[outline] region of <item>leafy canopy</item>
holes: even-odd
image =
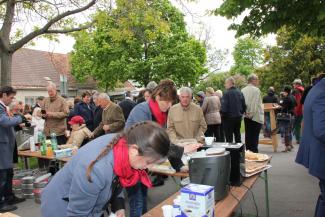
[[[247,37],[243,38],[239,38],[234,48],[233,55],[234,61],[235,61],[234,65],[230,70],[232,74],[237,74],[248,75],[254,72],[255,69],[262,63],[263,59],[263,50],[261,42],[259,40]]]
[[[295,28],[298,33],[319,36],[324,36],[325,32],[325,2],[322,0],[224,0],[220,7],[215,10],[215,14],[223,16],[229,19],[243,18],[241,22],[233,22],[229,28],[237,31],[237,36],[248,34],[259,36],[269,33],[276,33],[282,26],[289,26]]]
[[[198,78],[208,70],[204,66],[206,59],[206,52],[204,47],[200,42],[189,36],[186,31],[184,19],[182,14],[166,0],[153,0],[149,1],[145,0],[118,0],[116,3],[116,8],[109,12],[105,11],[99,11],[95,16],[97,21],[95,25],[91,30],[80,32],[75,34],[76,43],[71,56],[72,68],[72,72],[80,81],[90,76],[97,80],[102,87],[114,88],[117,82],[129,79],[133,79],[144,85],[153,80],[158,81],[164,78],[168,78],[172,79],[179,85],[195,84]]]
[[[325,66],[325,37],[313,37],[305,35],[297,39],[293,28],[282,28],[277,35],[277,46],[272,46],[267,48],[265,54],[265,66],[257,70],[261,80],[262,89],[265,90],[270,86],[274,86],[277,90],[281,90],[284,85],[292,83],[295,78],[301,78],[305,86],[310,83],[310,78],[324,70]]]

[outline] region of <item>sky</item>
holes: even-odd
[[[197,0],[190,3],[184,3],[187,1],[178,0],[171,0],[172,3],[182,11],[185,15],[185,20],[187,24],[187,28],[189,32],[197,38],[199,38],[199,34],[202,28],[209,31],[210,35],[209,39],[209,43],[215,48],[225,50],[223,49],[228,49],[229,51],[227,58],[228,65],[223,66],[222,70],[228,70],[233,63],[231,52],[232,52],[235,44],[236,43],[235,32],[228,30],[228,27],[232,22],[223,17],[211,15],[208,15],[210,11],[218,7],[222,2],[222,0]],[[41,39],[35,40],[35,46],[29,46],[29,48],[52,52],[61,53],[67,53],[73,50],[74,38],[63,35],[59,35],[59,43],[49,41],[45,39]],[[270,35],[262,39],[263,45],[275,45],[275,35]],[[181,1],[183,2],[183,4],[180,4]]]

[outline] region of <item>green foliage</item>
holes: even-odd
[[[281,27],[286,26],[294,27],[298,33],[319,36],[324,36],[325,30],[325,5],[324,1],[308,0],[230,0],[224,0],[220,7],[215,10],[215,14],[223,16],[229,19],[235,20],[235,19],[240,17],[241,23],[233,22],[229,28],[237,31],[237,36],[241,36],[247,34],[258,36],[272,32],[276,33]]]
[[[142,0],[118,0],[116,9],[110,12],[100,11],[96,14],[96,23],[93,29],[74,34],[76,41],[71,57],[72,72],[78,79],[83,80],[88,76],[91,76],[98,81],[102,87],[114,88],[118,81],[123,81],[127,79],[133,79],[144,85],[153,80],[158,81],[164,78],[168,78],[172,79],[179,85],[195,84],[199,77],[208,71],[204,66],[206,59],[206,52],[204,46],[195,39],[190,37],[186,31],[184,19],[182,14],[166,0],[161,1],[155,0],[150,1]]]
[[[223,72],[219,73],[211,73],[195,87],[195,92],[201,91],[205,91],[207,87],[213,87],[215,91],[216,90],[222,90],[224,93],[225,89],[224,85],[226,79],[231,76],[235,79],[236,87],[240,88],[240,89],[244,87],[247,83],[245,76],[239,74],[233,75],[232,76],[230,72]]]
[[[296,38],[295,31],[291,29],[282,28],[278,33],[277,38],[277,45],[266,49],[265,58],[266,65],[258,70],[257,71],[261,79],[261,84],[264,91],[270,86],[274,86],[279,91],[287,84],[291,84],[295,78],[300,78],[303,82],[306,85],[310,83],[310,78],[325,69],[325,37],[312,37],[305,35],[299,38]]]
[[[246,75],[246,76],[254,72],[255,68],[261,64],[263,60],[263,50],[262,45],[260,41],[252,38],[247,37],[245,38],[239,38],[234,48],[233,55],[233,56],[235,63],[233,67],[231,69],[231,74],[239,74]]]

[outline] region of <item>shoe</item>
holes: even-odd
[[[164,181],[162,179],[158,179],[156,178],[152,183],[154,188],[155,187],[156,187],[164,185]]]
[[[285,153],[291,151],[291,150],[288,145],[287,147],[286,145],[285,150],[281,151]]]
[[[17,207],[12,205],[6,204],[4,204],[4,205],[0,207],[0,213],[10,212],[16,210],[17,208]]]
[[[26,199],[25,198],[21,198],[17,197],[15,195],[10,198],[11,199],[6,200],[6,203],[10,205],[12,205],[20,203],[25,201]]]

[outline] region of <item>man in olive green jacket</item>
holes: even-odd
[[[42,116],[45,120],[44,132],[46,136],[46,137],[50,137],[51,133],[55,133],[57,137],[58,145],[65,144],[66,142],[65,131],[67,130],[66,119],[67,116],[69,112],[69,109],[66,101],[63,97],[59,96],[57,92],[56,86],[53,82],[48,84],[47,89],[49,97],[45,98],[43,107],[42,108],[47,113],[43,113]]]
[[[172,143],[176,144],[180,142],[185,139],[195,139],[199,143],[203,144],[204,140],[204,133],[207,129],[207,125],[201,108],[193,103],[192,102],[192,91],[189,87],[184,87],[180,89],[180,102],[172,107],[171,108],[168,115],[167,127],[167,131],[172,142]]]
[[[98,104],[102,107],[103,111],[102,116],[102,120],[99,125],[93,132],[94,137],[98,137],[100,134],[100,130],[104,130],[105,134],[112,133],[116,133],[124,129],[125,121],[122,109],[117,105],[110,100],[109,96],[105,93],[101,93],[98,97]]]

